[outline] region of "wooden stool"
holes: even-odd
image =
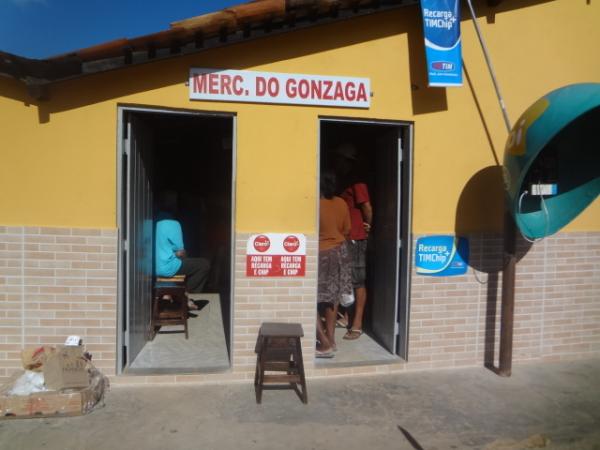
[[[188,314],[188,299],[185,293],[186,289],[185,284],[185,275],[177,275],[171,278],[157,277],[153,287],[152,308],[152,325],[153,339],[160,326],[165,325],[184,325],[185,339],[188,339],[188,328],[187,324]],[[164,300],[163,297],[167,295],[170,296],[172,300]]]
[[[295,390],[300,397],[303,403],[307,404],[307,392],[300,339],[303,335],[302,325],[295,323],[263,323],[260,329],[255,349],[257,360],[254,385],[256,394],[256,401],[260,404],[262,400],[262,391],[266,383],[275,383],[280,385],[270,387],[275,389],[282,388],[281,383],[289,383],[289,388]],[[266,371],[286,372],[286,374],[270,375],[265,375]],[[298,384],[302,387],[301,393]]]

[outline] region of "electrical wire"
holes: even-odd
[[[527,241],[531,243],[537,243],[543,240],[548,234],[550,222],[549,213],[545,200],[543,195],[540,195],[541,206],[544,213],[545,219],[545,226],[544,237],[536,239],[531,239],[524,234],[518,226],[517,228],[522,237]],[[522,212],[522,202],[524,197],[529,194],[529,190],[524,190],[519,197],[518,204],[518,213],[521,214]],[[484,285],[489,282],[481,280],[476,269],[472,266],[472,271],[475,279],[479,284]],[[502,269],[499,270],[503,271],[506,268],[507,262],[504,262]],[[539,181],[538,184],[542,184]],[[488,276],[489,279],[489,273]]]
[[[545,218],[545,227],[544,234],[543,238],[531,239],[528,237],[521,231],[520,227],[517,227],[522,237],[527,241],[531,243],[536,243],[541,241],[548,235],[550,222],[549,214],[544,197],[544,195],[540,195],[540,200],[544,214]],[[524,190],[519,197],[518,204],[518,213],[522,215],[522,201],[525,195],[529,195],[529,190]],[[541,184],[539,181],[537,185]]]
[[[472,266],[472,271],[475,279],[478,283],[482,285],[486,285],[488,282],[488,280],[485,281],[483,281],[479,278],[478,271],[473,267]],[[488,279],[489,279],[489,272],[488,274]]]

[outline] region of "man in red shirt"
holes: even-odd
[[[341,175],[346,177],[346,185],[340,196],[346,201],[350,212],[351,224],[349,250],[351,261],[352,279],[355,295],[355,309],[351,327],[343,338],[350,340],[358,339],[362,334],[362,322],[367,299],[366,280],[366,255],[368,235],[372,225],[373,212],[367,185],[357,177],[348,176],[357,159],[357,152],[355,147],[349,144],[344,144],[336,148],[335,153],[337,160],[336,166]]]

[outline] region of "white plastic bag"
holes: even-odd
[[[48,391],[44,385],[44,375],[40,372],[35,372],[27,370],[24,374],[15,381],[12,388],[8,393],[9,395],[26,396],[36,392]]]
[[[346,307],[348,307],[352,305],[355,301],[354,293],[352,292],[348,294],[342,294],[340,302],[341,306]]]

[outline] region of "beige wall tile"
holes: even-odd
[[[489,234],[471,236],[472,262],[479,270],[476,277],[472,269],[465,276],[445,278],[421,277],[413,271],[411,283],[410,344],[408,362],[389,365],[327,369],[314,368],[314,353],[317,241],[315,236],[308,236],[307,276],[303,278],[246,278],[245,273],[245,246],[248,233],[236,235],[236,268],[233,304],[233,370],[228,374],[154,377],[116,377],[120,384],[133,383],[210,382],[251,380],[254,368],[254,343],[261,322],[272,320],[301,323],[304,328],[305,365],[311,376],[356,375],[479,365],[491,351],[497,359],[502,275],[489,270],[500,265],[502,240],[499,236]],[[114,374],[116,335],[116,300],[117,230],[72,229],[41,227],[0,227],[0,379],[20,367],[19,351],[24,345],[60,344],[68,334],[81,333],[99,366],[109,374]],[[513,352],[515,360],[560,360],[600,355],[600,233],[569,233],[548,238],[534,245],[518,263],[517,274]]]

